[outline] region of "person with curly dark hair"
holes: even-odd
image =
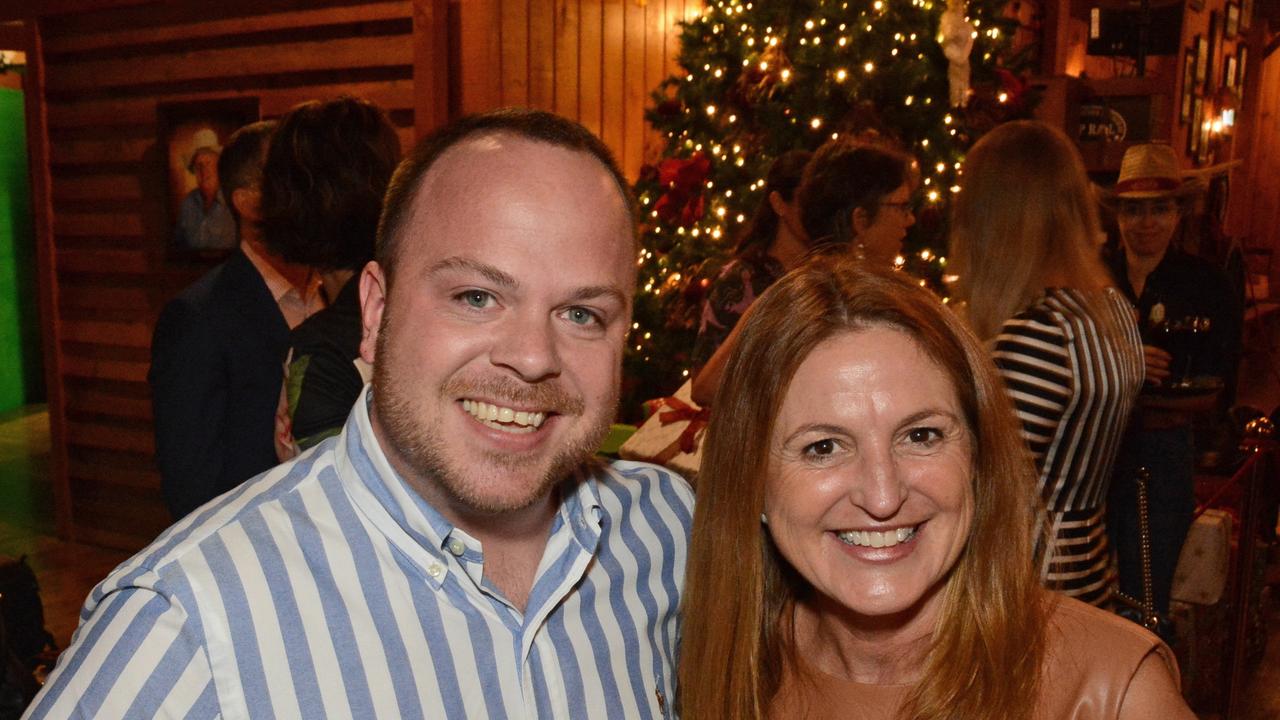
[[[293,330],[281,410],[276,415],[276,451],[282,461],[339,430],[368,376],[358,361],[361,328],[357,284],[349,281],[374,255],[375,237],[385,191],[401,154],[399,139],[385,112],[368,101],[345,97],[323,102],[308,102],[293,109],[282,119],[264,167],[263,204],[265,241],[274,252],[289,260],[318,268],[330,306]]]

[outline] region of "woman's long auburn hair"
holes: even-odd
[[[1062,132],[1040,121],[1023,120],[1004,123],[983,136],[968,153],[964,163],[962,187],[953,204],[948,270],[957,274],[956,295],[967,303],[969,321],[980,338],[989,339],[997,333],[1005,321],[1036,299],[1051,284],[1094,292],[1113,284],[1100,258],[1100,225],[1098,204],[1077,149]]]
[[[762,718],[780,684],[784,665],[796,670],[794,641],[780,615],[810,589],[778,552],[761,521],[775,419],[796,369],[819,343],[835,336],[872,327],[890,327],[906,333],[943,369],[956,391],[973,446],[974,517],[966,545],[947,579],[940,622],[932,638],[921,677],[902,710],[902,718],[1008,719],[1029,717],[1035,706],[1044,642],[1045,607],[1035,568],[1032,534],[1039,505],[1034,495],[1034,470],[995,369],[981,344],[955,315],[926,290],[900,275],[865,267],[849,258],[817,257],[783,277],[749,308],[737,346],[728,362],[707,433],[687,571],[681,651],[678,670],[680,716],[686,720]]]

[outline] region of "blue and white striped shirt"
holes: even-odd
[[[446,521],[392,471],[371,430],[366,401],[357,402],[341,435],[205,505],[111,573],[89,596],[73,641],[29,711],[29,717],[149,717],[624,718],[672,717],[680,605],[693,500],[687,483],[659,467],[625,462],[582,470],[562,500],[523,615],[504,601],[484,577],[480,543]]]

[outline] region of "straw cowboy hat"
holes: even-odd
[[[195,162],[200,155],[205,154],[220,155],[222,148],[219,143],[216,133],[210,128],[202,128],[194,133],[191,145],[193,149],[187,160],[187,168],[189,172],[194,172]]]
[[[1180,172],[1176,153],[1170,145],[1158,143],[1147,143],[1130,146],[1125,152],[1117,181],[1108,193],[1109,199],[1138,199],[1168,197],[1180,197],[1200,192],[1203,188],[1198,179],[1188,178],[1186,173]]]

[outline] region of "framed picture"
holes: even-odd
[[[1195,81],[1197,84],[1204,83],[1206,79],[1207,73],[1208,53],[1209,51],[1207,38],[1203,35],[1197,35],[1194,42],[1196,50],[1196,58]]]
[[[1220,52],[1222,43],[1221,39],[1222,23],[1218,12],[1211,10],[1207,38],[1207,47],[1205,87],[1206,94],[1212,93],[1216,88],[1218,81],[1217,71],[1218,67],[1216,57]]]
[[[1239,46],[1237,53],[1237,71],[1236,84],[1242,94],[1245,88],[1245,82],[1248,54],[1248,48],[1243,44]]]
[[[220,189],[217,174],[217,162],[226,139],[237,129],[259,119],[259,101],[255,96],[180,103],[163,103],[157,106],[160,149],[168,191],[167,204],[171,215],[169,252],[179,254],[217,254],[235,247],[237,243],[235,224]]]
[[[1233,38],[1238,34],[1240,26],[1240,5],[1235,2],[1229,2],[1226,6],[1225,10],[1224,37],[1228,39]]]
[[[1189,157],[1196,157],[1200,147],[1203,121],[1203,101],[1201,97],[1197,96],[1193,101],[1191,124],[1188,130],[1188,144],[1187,151]]]
[[[1181,123],[1186,124],[1190,119],[1193,93],[1195,81],[1194,77],[1195,69],[1195,47],[1187,47],[1184,56],[1179,119]]]
[[[1237,57],[1234,55],[1227,55],[1225,60],[1224,79],[1224,88],[1230,91],[1237,91]]]
[[[1254,0],[1242,0],[1240,13],[1239,28],[1242,32],[1250,30],[1251,25],[1251,21],[1253,13]]]

